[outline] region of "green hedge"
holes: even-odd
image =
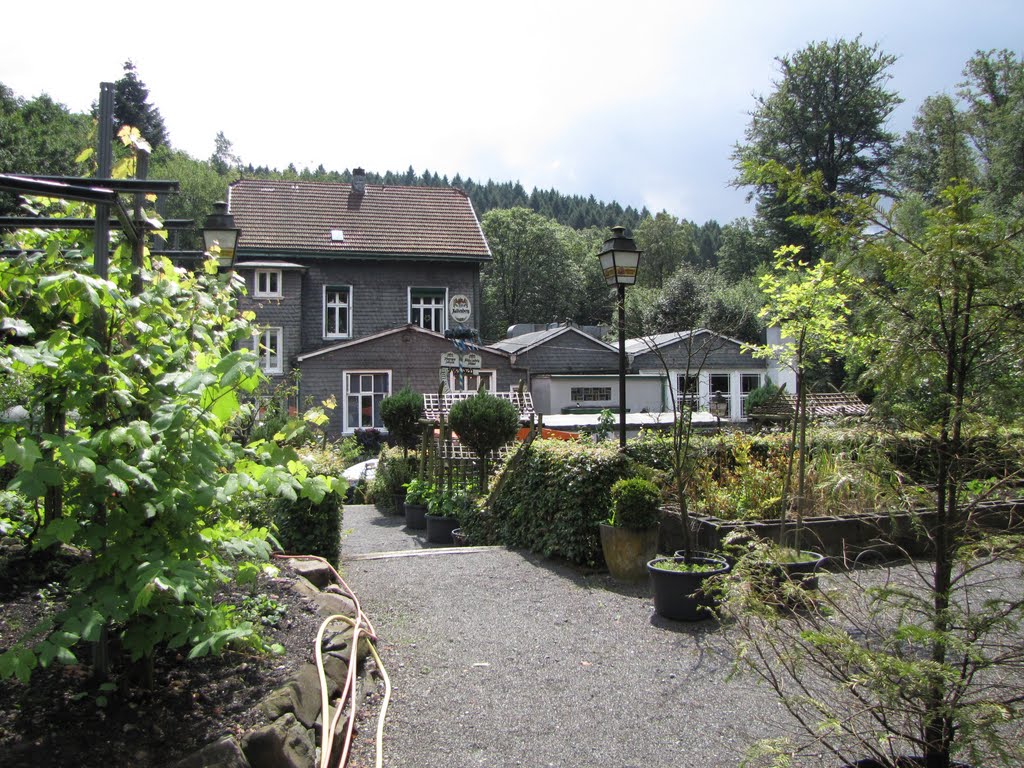
[[[594,565],[602,561],[598,524],[608,519],[610,508],[610,488],[617,480],[632,474],[631,460],[611,444],[591,444],[552,440],[537,440],[526,448],[507,475],[504,484],[490,499],[490,519],[468,521],[467,527],[476,542],[479,538],[541,553],[545,556],[563,558],[577,564]]]
[[[335,566],[339,564],[344,492],[343,488],[339,493],[327,493],[318,504],[306,499],[269,498],[240,493],[236,501],[243,519],[253,526],[269,528],[285,553],[316,555],[325,558]],[[300,452],[300,457],[311,475],[340,476],[350,457],[349,452],[330,445],[324,449],[308,449]]]
[[[340,561],[340,546],[343,515],[342,497],[336,494],[326,494],[319,504],[303,499],[292,501],[281,499],[273,504],[271,514],[278,531],[277,538],[284,551],[291,554],[305,554],[323,557],[337,567]]]

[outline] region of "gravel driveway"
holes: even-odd
[[[778,731],[774,723],[783,717],[771,694],[745,677],[729,681],[733,652],[724,631],[709,621],[690,625],[655,618],[648,586],[622,587],[603,574],[585,575],[532,555],[503,549],[468,549],[455,553],[430,553],[421,535],[406,531],[402,519],[384,516],[372,506],[346,506],[343,572],[376,627],[395,691],[386,729],[385,765],[449,768],[465,766],[600,766],[660,768],[736,766],[750,742]],[[415,556],[357,559],[362,554],[421,550]]]

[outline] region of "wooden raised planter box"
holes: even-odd
[[[885,556],[905,552],[912,555],[926,555],[929,549],[926,529],[934,523],[934,510],[921,510],[916,512],[879,513],[860,515],[826,516],[805,518],[802,548],[815,550],[832,557],[855,559],[861,552],[870,551]],[[778,540],[780,522],[776,520],[740,521],[704,516],[691,516],[691,531],[695,548],[707,551],[719,551],[724,540],[734,530],[743,529],[761,538]],[[1024,497],[1012,500],[979,503],[972,514],[976,523],[997,530],[1005,530],[1024,524]],[[795,523],[786,522],[786,539],[791,538]]]

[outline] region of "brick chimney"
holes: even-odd
[[[365,171],[362,167],[353,169],[352,176],[352,189],[355,194],[362,195],[365,193],[365,186],[366,180]]]

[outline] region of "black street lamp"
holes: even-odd
[[[625,286],[635,284],[641,252],[636,247],[633,238],[626,236],[624,226],[612,227],[613,236],[605,241],[599,254],[603,274],[608,285],[617,287],[619,358],[619,428],[620,448],[626,448],[626,365],[625,338]]]
[[[219,267],[227,268],[233,264],[235,252],[240,231],[235,225],[233,217],[228,211],[227,202],[214,202],[214,212],[206,218],[202,232],[206,251],[209,252],[215,245],[219,246],[220,252],[217,259]]]

